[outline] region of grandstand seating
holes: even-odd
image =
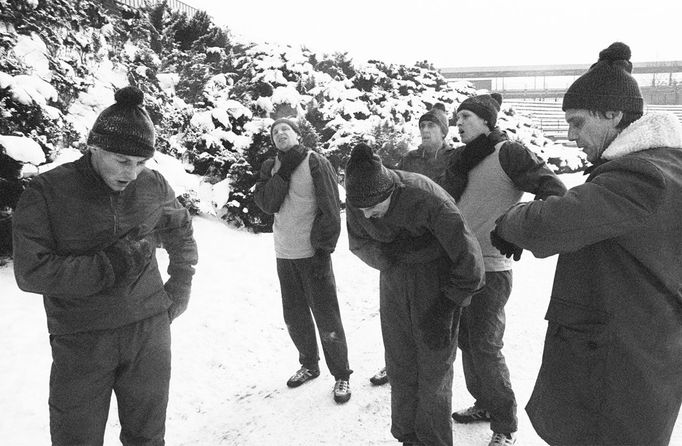
[[[553,139],[562,139],[566,138],[568,126],[564,118],[564,113],[561,108],[561,101],[534,101],[512,100],[505,100],[503,104],[510,106],[518,113],[529,117],[535,126],[541,129],[546,137]],[[645,105],[645,111],[664,111],[673,112],[682,123],[682,105]]]

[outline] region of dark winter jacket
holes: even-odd
[[[443,175],[453,153],[455,149],[444,143],[442,147],[438,149],[435,155],[426,155],[424,147],[420,145],[417,149],[407,152],[400,160],[396,168],[400,170],[419,173],[424,175],[435,181]]]
[[[592,171],[585,184],[570,189],[565,196],[516,205],[500,219],[497,228],[503,238],[543,257],[559,253],[551,299],[546,317],[549,322],[542,365],[527,411],[536,430],[544,440],[553,445],[667,445],[682,402],[682,127],[673,115],[651,112],[623,130],[602,155],[606,161]]]
[[[441,257],[447,256],[451,261],[450,286],[457,291],[449,296],[458,304],[465,303],[471,295],[482,287],[485,276],[480,248],[473,234],[469,229],[451,197],[438,185],[423,175],[398,170],[390,171],[396,184],[387,213],[381,218],[365,218],[361,211],[348,203],[346,213],[350,250],[368,265],[379,270],[387,270],[399,263],[427,263]],[[431,247],[420,252],[413,250],[415,244]],[[406,246],[410,252],[403,257],[400,246]]]
[[[310,151],[308,158],[309,173],[312,179],[313,192],[316,206],[310,231],[310,240],[313,250],[320,250],[330,253],[334,251],[340,234],[340,204],[337,179],[334,169],[327,159],[315,152]],[[279,160],[274,157],[263,162],[260,172],[260,178],[255,187],[254,200],[263,211],[269,214],[277,214],[290,193],[290,182],[275,174],[279,168]],[[294,171],[292,178],[302,169],[299,165]]]
[[[120,327],[166,311],[171,302],[165,292],[155,256],[134,283],[120,284],[116,281],[111,263],[103,250],[131,231],[136,231],[141,238],[154,233],[169,255],[169,274],[186,284],[190,284],[197,258],[197,249],[188,212],[178,202],[173,191],[161,174],[146,168],[121,192],[112,192],[93,169],[88,154],[76,161],[59,166],[35,178],[23,193],[13,217],[14,271],[18,286],[24,291],[43,294],[49,332],[54,335]]]
[[[467,172],[457,168],[465,146],[459,147],[453,151],[447,171],[440,182],[452,196],[461,195],[457,203],[469,226],[475,234],[481,246],[487,271],[504,271],[512,268],[512,260],[507,258],[491,245],[490,233],[494,228],[496,219],[522,198],[523,192],[533,193],[536,200],[542,200],[555,195],[561,196],[566,192],[566,188],[561,180],[551,170],[546,163],[521,143],[508,140],[506,134],[495,130],[487,138],[491,153]],[[462,193],[456,194],[452,189],[455,184],[460,184],[460,175],[467,175],[463,180],[466,185]]]

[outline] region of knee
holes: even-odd
[[[340,337],[336,331],[330,331],[326,332],[321,332],[320,335],[321,341],[324,343],[329,343],[338,342],[340,341]]]

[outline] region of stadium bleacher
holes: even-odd
[[[568,126],[564,118],[564,113],[561,108],[561,102],[547,101],[505,100],[503,105],[509,105],[518,113],[526,116],[530,118],[534,125],[541,129],[546,137],[553,139],[562,139],[566,138]],[[676,115],[678,119],[682,122],[682,105],[649,105],[645,104],[645,111],[667,111]]]

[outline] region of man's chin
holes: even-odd
[[[110,189],[111,189],[116,192],[120,192],[126,189],[127,187],[130,183],[120,184],[122,183],[117,183],[113,184],[109,183],[108,185]]]

